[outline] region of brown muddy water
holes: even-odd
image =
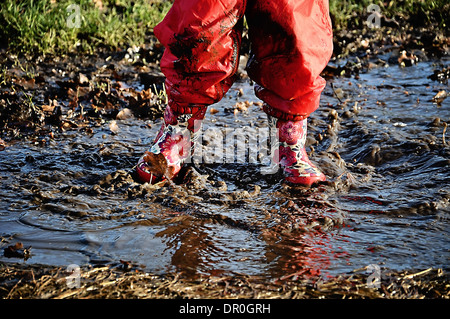
[[[131,172],[137,160],[149,145],[160,126],[160,120],[150,122],[133,118],[118,121],[113,133],[108,122],[96,128],[89,134],[76,130],[66,131],[44,146],[28,141],[13,142],[0,153],[0,233],[2,249],[16,242],[31,248],[31,257],[25,260],[0,256],[0,261],[6,261],[64,266],[74,264],[80,265],[118,264],[123,260],[152,273],[181,272],[187,276],[231,274],[236,273],[291,280],[306,276],[334,277],[376,264],[384,271],[435,267],[449,270],[450,190],[450,136],[445,134],[450,115],[450,97],[437,104],[432,99],[441,90],[448,90],[448,86],[426,77],[447,60],[438,63],[422,62],[411,67],[377,67],[356,77],[331,79],[322,97],[320,109],[309,120],[308,149],[312,158],[330,179],[327,183],[310,190],[283,184],[281,174],[263,174],[263,163],[197,163],[186,166],[175,183],[152,186],[136,183]],[[203,129],[220,128],[267,127],[266,119],[258,104],[251,83],[244,81],[235,85],[221,102],[213,106],[217,113],[207,113]],[[205,133],[203,148],[212,147]],[[236,102],[246,102],[246,107],[236,108]]]

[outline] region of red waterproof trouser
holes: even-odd
[[[255,93],[258,97],[271,107],[273,116],[303,119],[318,108],[320,95],[325,85],[325,80],[319,76],[332,54],[332,31],[327,0],[175,0],[172,7],[162,22],[155,27],[154,32],[156,36],[166,49],[161,60],[161,69],[166,77],[166,89],[170,105],[173,110],[186,113],[191,105],[210,105],[219,101],[233,84],[235,74],[238,67],[243,15],[246,16],[251,44],[251,54],[247,67],[247,73],[256,84]]]

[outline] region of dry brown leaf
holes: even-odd
[[[145,152],[144,156],[144,160],[147,164],[149,167],[149,169],[154,175],[159,176],[163,176],[169,180],[171,180],[172,179],[174,175],[173,171],[173,167],[169,167],[167,164],[167,161],[163,154],[159,153],[160,154],[156,154],[149,152]]]

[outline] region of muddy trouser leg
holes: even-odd
[[[234,81],[234,77],[239,64],[239,50],[241,41],[242,21],[246,4],[246,0],[230,0],[226,1],[206,0],[195,0],[183,1],[175,0],[172,7],[162,22],[155,27],[154,32],[159,41],[166,47],[160,63],[161,70],[166,77],[165,86],[168,99],[168,105],[165,112],[164,122],[151,148],[140,159],[137,166],[137,171],[141,181],[154,183],[162,178],[173,178],[179,171],[184,161],[192,154],[197,133],[208,106],[219,101],[229,89]],[[162,165],[159,164],[165,160],[167,161],[166,175],[159,171]],[[190,152],[186,152],[186,148],[190,148]]]
[[[175,0],[174,4],[162,22],[155,27],[154,33],[161,43],[166,47],[161,62],[161,69],[166,77],[166,89],[169,100],[169,104],[174,111],[181,112],[189,111],[189,105],[210,105],[219,101],[233,84],[234,78],[239,62],[239,49],[241,41],[242,19],[245,10],[246,0],[230,0],[226,1],[206,0],[199,0],[179,1]]]
[[[319,76],[332,55],[332,31],[328,8],[328,1],[296,0],[287,0],[267,1],[249,0],[247,5],[246,16],[249,28],[249,35],[252,51],[247,67],[247,71],[252,80],[256,81],[255,94],[265,102],[263,109],[268,114],[270,126],[277,130],[278,138],[274,160],[283,166],[288,181],[292,183],[310,185],[319,181],[323,181],[325,177],[309,160],[305,151],[306,129],[307,125],[306,118],[318,108],[321,93],[325,86],[325,80]]]

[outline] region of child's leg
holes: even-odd
[[[252,45],[252,54],[247,67],[248,74],[256,83],[255,94],[265,102],[264,111],[268,114],[270,127],[277,130],[278,136],[274,160],[283,166],[287,181],[297,184],[308,185],[325,180],[325,175],[320,172],[309,160],[305,150],[305,145],[307,125],[307,117],[318,108],[321,93],[325,85],[325,80],[319,76],[327,63],[332,53],[332,31],[328,8],[328,1],[322,0],[288,0],[266,1],[249,0],[246,15],[249,27],[249,34]]]
[[[175,0],[172,7],[162,22],[155,27],[154,32],[156,36],[165,47],[165,51],[161,60],[161,69],[166,77],[165,83],[168,102],[164,117],[164,122],[152,146],[139,160],[137,167],[137,173],[142,181],[154,183],[164,178],[171,179],[178,173],[184,161],[191,155],[196,133],[200,129],[199,124],[204,117],[207,106],[219,101],[233,84],[233,77],[238,67],[239,61],[239,50],[241,39],[242,18],[245,8],[245,0],[218,1],[214,0],[197,0],[181,1]]]
[[[156,36],[166,49],[161,61],[161,69],[166,77],[166,89],[169,99],[169,105],[176,111],[182,111],[183,107],[191,104],[204,105],[210,105],[219,101],[232,85],[233,81],[233,76],[237,70],[239,62],[239,51],[241,40],[242,18],[245,8],[245,0],[229,0],[225,1],[207,0],[199,0],[179,1],[175,0],[174,4],[162,22],[155,27],[154,32]]]
[[[249,34],[252,45],[252,54],[247,67],[248,75],[258,84],[255,94],[272,108],[273,115],[282,114],[304,118],[317,109],[319,104],[320,95],[325,85],[325,80],[321,78],[320,74],[327,64],[332,53],[332,31],[328,8],[328,0],[286,0],[268,1],[248,0],[246,16],[249,27]]]

